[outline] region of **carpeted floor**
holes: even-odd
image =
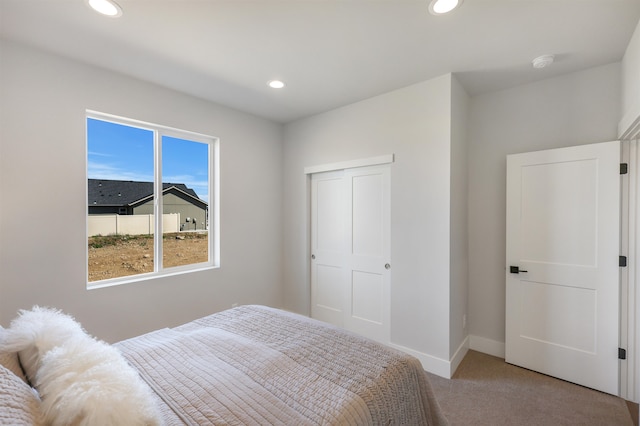
[[[428,374],[437,398],[445,415],[449,420],[451,426],[487,425],[565,426],[630,426],[634,424],[629,413],[626,402],[622,399],[547,376],[505,363],[503,359],[473,351],[469,351],[451,380]]]

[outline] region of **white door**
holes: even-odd
[[[382,342],[389,343],[390,289],[390,172],[389,166],[375,166],[350,169],[339,172],[312,174],[312,316]]]
[[[311,271],[311,316],[322,321],[328,322],[340,327],[344,325],[344,313],[347,295],[346,283],[345,234],[347,217],[345,215],[346,208],[343,171],[314,174],[311,177],[311,250],[312,254]]]
[[[507,362],[611,394],[618,394],[619,282],[620,142],[604,143],[507,156],[506,339],[506,357]]]

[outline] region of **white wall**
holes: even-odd
[[[0,324],[7,326],[18,310],[38,304],[60,308],[77,317],[90,332],[107,341],[118,340],[160,327],[174,325],[229,307],[235,302],[281,306],[282,188],[282,126],[277,124],[153,85],[7,42],[0,43],[0,198],[2,202],[0,221]],[[86,175],[85,108],[216,136],[221,139],[221,269],[213,270],[94,290],[86,290]],[[48,217],[60,226],[50,227],[44,217]]]
[[[640,20],[625,52],[622,62],[622,84],[624,88],[621,95],[622,103],[622,110],[621,119],[618,130],[618,135],[628,137],[627,133],[632,132],[636,135],[640,130],[640,92]]]
[[[504,350],[505,330],[505,216],[506,154],[615,140],[620,112],[620,62],[501,91],[477,96],[471,99],[469,130],[469,195],[468,199],[469,229],[469,334],[487,340],[496,348]]]
[[[452,357],[458,351],[457,362],[461,361],[466,351],[466,346],[461,348],[467,336],[468,327],[463,322],[463,316],[467,316],[468,302],[468,195],[468,114],[470,99],[455,77],[452,79],[451,128],[451,187],[450,264],[450,356]],[[454,365],[453,372],[458,365]]]
[[[284,163],[284,261],[285,307],[301,313],[309,314],[309,185],[303,171],[305,166],[319,165],[394,153],[396,158],[391,167],[391,341],[424,354],[437,365],[448,362],[450,354],[449,328],[450,296],[450,246],[451,126],[451,74],[440,77],[289,124],[285,126]]]

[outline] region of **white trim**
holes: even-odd
[[[133,275],[102,280],[92,282],[93,284],[87,287],[87,290],[93,290],[110,287],[141,282],[152,279],[156,279],[173,276],[203,271],[220,269],[220,266],[212,266],[208,263],[203,263],[184,265],[162,270],[161,272],[152,272]]]
[[[627,370],[627,393],[623,398],[637,403],[640,402],[640,365],[640,354],[637,347],[640,342],[640,328],[638,322],[638,309],[640,305],[640,293],[637,287],[639,281],[638,270],[638,265],[640,261],[640,254],[637,248],[640,240],[640,230],[638,224],[640,212],[640,200],[637,194],[640,184],[640,173],[638,173],[638,167],[640,160],[640,151],[638,147],[638,141],[630,141],[629,146],[629,166],[628,171],[629,175],[628,224],[628,264],[627,268],[628,288],[628,299]]]
[[[430,373],[435,374],[441,377],[449,379],[451,378],[451,362],[444,359],[439,358],[393,343],[389,343],[388,346],[399,350],[415,357],[421,362],[423,369]]]
[[[163,220],[155,220],[155,218],[161,218],[164,211],[163,206],[164,197],[162,176],[162,142],[163,138],[161,132],[153,129],[154,163],[154,190],[153,197],[154,219],[154,272],[156,274],[163,271],[163,224]],[[89,287],[92,282],[88,282]]]
[[[618,127],[618,131],[619,139],[627,140],[631,140],[640,138],[640,103],[631,108],[630,112],[625,115],[619,123]]]
[[[449,379],[452,377],[469,350],[473,350],[504,359],[505,355],[505,343],[496,341],[478,336],[470,335],[465,338],[456,351],[450,361],[432,356],[398,344],[390,343],[387,345],[406,353],[407,353],[417,358],[421,363],[423,368],[430,373]]]
[[[494,356],[505,359],[505,343],[474,335],[469,335],[469,348],[473,350]]]
[[[166,136],[183,139],[188,136],[190,141],[206,143],[210,143],[214,140],[219,140],[219,138],[201,133],[185,130],[162,125],[129,118],[87,109],[86,112],[86,117],[93,118],[98,120],[137,127],[152,131],[157,130],[161,132],[163,136]]]
[[[449,379],[452,377],[467,353],[469,349],[469,338],[467,337],[459,346],[451,360],[449,361],[432,356],[397,344],[389,343],[388,345],[403,352],[407,353],[415,357],[421,362],[423,369],[433,374]]]
[[[360,167],[370,166],[393,163],[394,161],[394,153],[380,156],[346,161],[314,166],[308,166],[304,168],[304,173],[307,175],[317,173],[355,168]]]
[[[638,255],[637,251],[638,237],[638,215],[639,211],[638,204],[638,142],[632,140],[629,144],[629,160],[628,165],[629,181],[628,204],[629,208],[628,215],[628,240],[627,255],[629,260],[627,264],[628,296],[628,319],[627,362],[628,366],[627,377],[628,382],[627,386],[628,392],[625,398],[636,403],[640,401],[640,394],[638,390],[639,382],[637,375],[639,365],[638,350],[638,328],[637,324],[639,303],[637,287],[638,279],[637,275]]]
[[[210,243],[209,262],[219,268],[221,265],[221,238],[220,215],[220,195],[221,191],[220,184],[220,138],[214,138],[214,142],[209,145],[209,157],[210,171],[212,168],[209,178],[210,191],[209,208],[208,210],[209,234]],[[215,237],[211,239],[212,231]]]
[[[620,379],[619,396],[627,400],[636,401],[637,397],[635,389],[636,385],[636,353],[635,349],[636,331],[636,322],[635,267],[635,237],[636,227],[635,223],[636,211],[636,176],[637,172],[636,157],[636,142],[622,141],[621,146],[621,161],[628,164],[628,174],[621,176],[621,211],[620,254],[628,257],[627,267],[620,270],[620,347],[626,349],[627,353],[626,360],[621,360],[619,364]]]
[[[450,377],[452,377],[469,350],[469,336],[467,336],[460,345],[454,354],[450,362]]]

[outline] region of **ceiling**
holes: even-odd
[[[448,15],[434,16],[428,13],[428,0],[116,0],[124,11],[120,18],[103,17],[91,10],[83,0],[0,0],[0,37],[26,44],[148,81],[240,110],[283,123],[332,109],[451,72],[455,74],[471,96],[621,60],[640,17],[640,0],[465,0],[461,7]],[[555,54],[555,63],[547,69],[533,69],[530,61],[543,54]],[[268,88],[267,81],[281,78],[287,86],[279,90]]]

